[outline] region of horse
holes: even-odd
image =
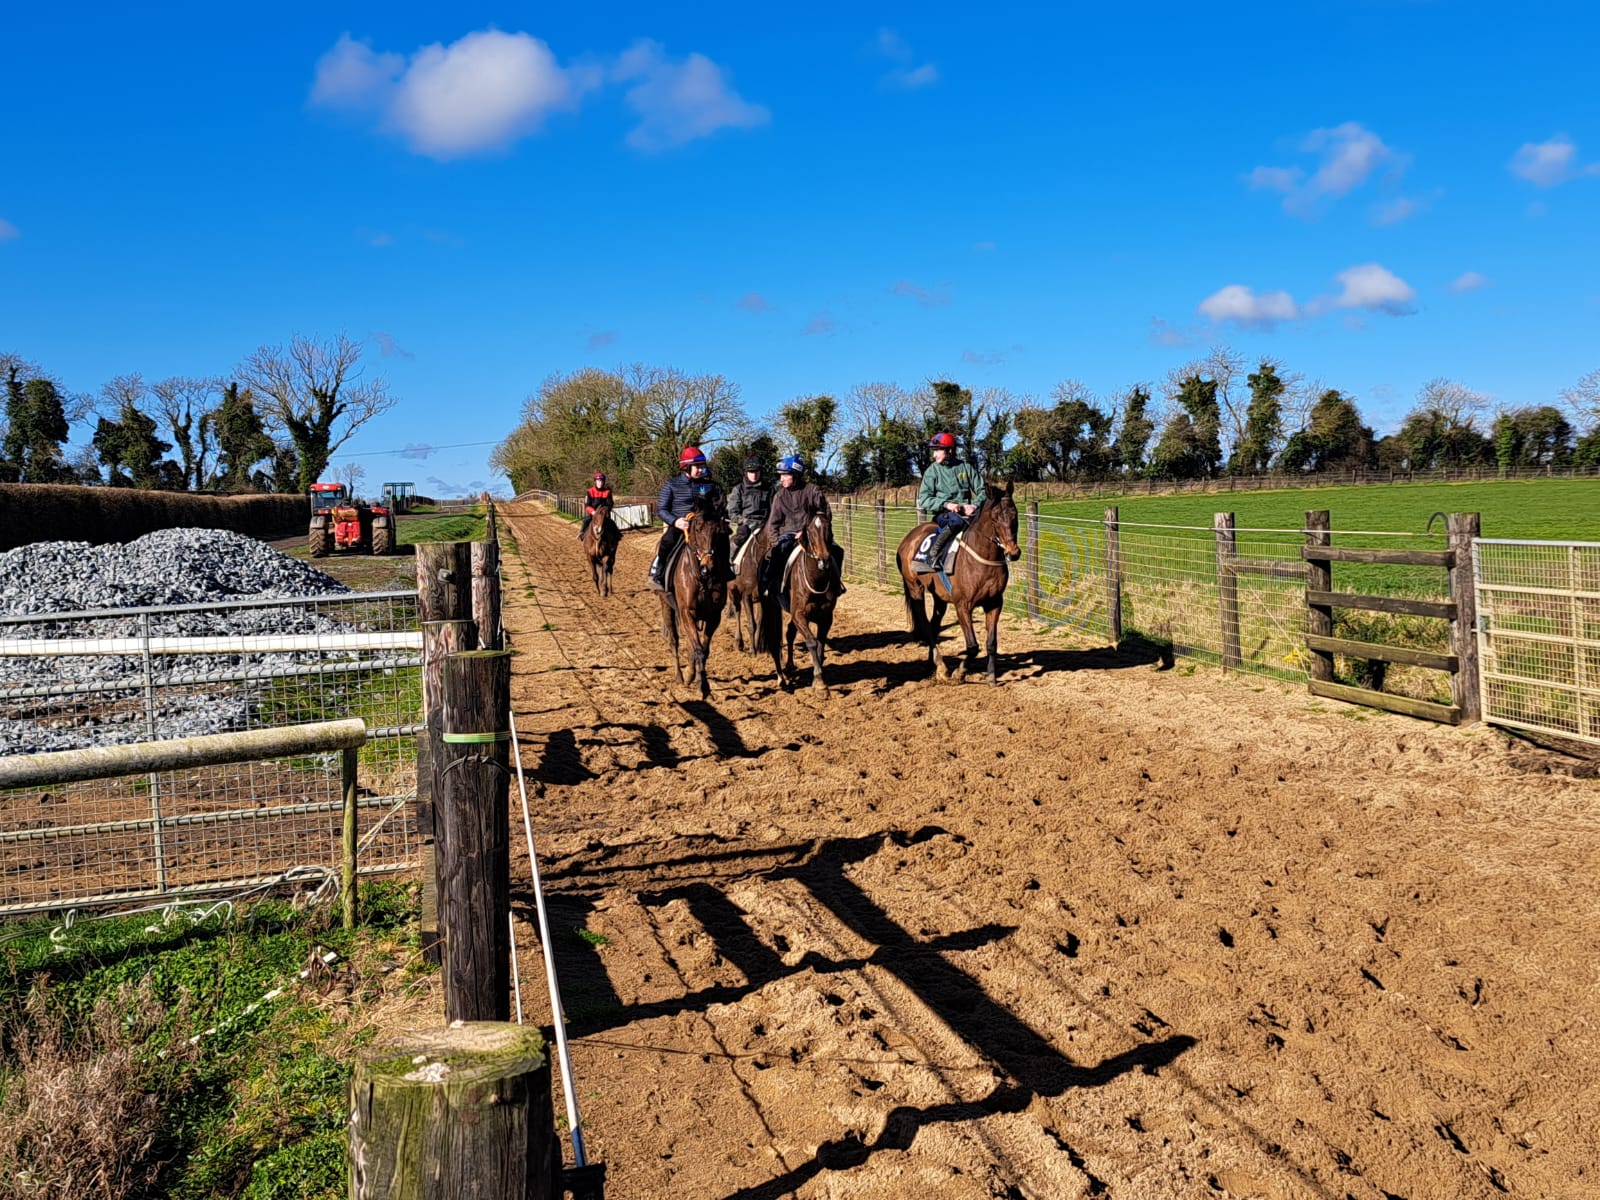
[[[1002,488],[989,484],[985,500],[964,531],[947,589],[938,574],[919,574],[912,569],[912,560],[922,540],[937,529],[935,524],[927,521],[914,527],[898,545],[897,561],[904,585],[904,599],[912,634],[927,647],[929,668],[941,678],[962,679],[979,652],[972,617],[974,607],[984,608],[987,628],[987,681],[998,683],[996,654],[998,623],[1009,575],[1006,560],[1015,561],[1021,556],[1017,540],[1018,514],[1012,498],[1012,483]],[[951,674],[937,658],[937,646],[945,610],[953,604],[966,641],[966,655]],[[925,593],[932,597],[931,623],[923,599]],[[986,557],[995,547],[1002,553],[994,559]]]
[[[794,647],[797,631],[803,639],[813,664],[813,690],[827,694],[823,673],[826,641],[831,628],[835,606],[842,587],[838,566],[833,556],[831,517],[825,513],[818,513],[809,518],[799,535],[800,552],[790,564],[785,564],[772,584],[775,593],[764,601],[763,620],[765,640],[772,653],[776,675],[785,691],[792,687],[795,672]],[[776,593],[787,582],[789,606],[786,623]],[[780,622],[786,629],[787,668],[780,663]]]
[[[742,652],[746,651],[744,628],[747,620],[750,631],[749,653],[759,653],[767,648],[762,624],[763,602],[759,588],[760,566],[770,549],[770,543],[764,525],[751,533],[745,544],[735,567],[735,575],[728,588],[728,613],[732,618],[738,649]]]
[[[662,635],[673,648],[675,672],[680,683],[698,681],[702,700],[709,699],[710,691],[705,665],[713,636],[721,620],[726,601],[730,533],[726,520],[718,507],[701,498],[689,514],[681,550],[666,570],[665,591],[660,593],[663,621]],[[690,646],[690,675],[686,682],[679,657],[680,633]]]
[[[612,501],[607,498],[595,501],[593,514],[584,534],[582,545],[590,565],[592,579],[598,595],[609,597],[611,590],[611,581],[621,534],[612,517]]]

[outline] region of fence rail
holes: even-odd
[[[354,804],[368,845],[362,869],[387,872],[416,865],[415,819],[408,803],[417,786],[414,737],[420,727],[421,634],[415,592],[399,591],[209,604],[0,617],[0,751],[49,763],[53,751],[114,753],[127,746],[233,731],[261,733],[335,717],[360,717],[366,725],[358,765],[362,789]],[[254,885],[297,865],[330,862],[342,837],[340,754],[319,751],[210,768],[166,768],[125,776],[0,791],[0,912],[11,913]]]

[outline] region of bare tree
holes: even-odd
[[[360,498],[362,494],[361,489],[365,481],[366,471],[362,465],[351,461],[340,466],[334,473],[336,479],[346,485],[352,498]]]
[[[95,412],[115,419],[129,408],[142,411],[150,391],[139,372],[117,375],[100,387],[99,402],[95,407]]]
[[[639,402],[648,439],[656,449],[657,467],[664,472],[675,468],[678,453],[685,444],[715,443],[736,435],[748,425],[739,401],[739,386],[718,374],[690,376],[672,368],[657,368],[637,363],[622,370],[625,388]]]
[[[260,410],[270,430],[287,435],[299,459],[298,486],[303,492],[322,475],[332,454],[366,423],[392,409],[398,401],[390,395],[382,378],[366,379],[360,366],[361,346],[343,333],[324,341],[295,334],[287,347],[263,345],[243,361],[236,374],[260,399]]]
[[[910,421],[916,412],[916,399],[898,384],[887,382],[870,382],[853,386],[843,399],[841,406],[842,420],[840,430],[845,439],[859,435],[872,435],[884,419]]]
[[[1449,427],[1463,429],[1471,428],[1477,418],[1484,416],[1490,410],[1490,398],[1458,382],[1442,377],[1436,377],[1424,383],[1417,393],[1415,411],[1434,413],[1445,419]]]
[[[1600,430],[1600,367],[1583,375],[1573,386],[1561,391],[1562,400],[1572,413],[1580,428],[1591,431]]]
[[[151,385],[149,390],[153,408],[168,430],[179,453],[185,488],[197,491],[207,484],[211,456],[215,446],[214,417],[220,405],[221,380],[216,378],[174,376]]]

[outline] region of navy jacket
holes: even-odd
[[[702,496],[707,497],[713,505],[720,509],[723,503],[722,492],[719,485],[707,475],[694,481],[685,473],[680,472],[664,482],[658,495],[656,516],[668,525],[692,511],[697,500]]]

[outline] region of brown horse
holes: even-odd
[[[585,530],[582,545],[590,565],[592,579],[598,595],[609,596],[611,591],[611,581],[620,540],[620,531],[612,518],[612,503],[608,498],[595,501],[593,516]]]
[[[790,689],[795,674],[794,647],[797,631],[803,639],[813,664],[813,690],[827,693],[823,673],[826,643],[842,583],[832,551],[831,517],[824,513],[813,514],[799,534],[800,551],[791,564],[785,564],[772,584],[775,594],[766,598],[763,614],[764,635],[772,656],[781,688]],[[789,601],[786,623],[775,592],[786,585]],[[780,662],[780,640],[786,643],[787,667]],[[780,623],[787,631],[781,640]]]
[[[747,620],[750,632],[749,653],[759,653],[766,648],[762,620],[763,602],[759,592],[760,566],[771,546],[764,526],[750,534],[735,568],[735,576],[728,588],[729,614],[732,616],[738,649],[746,652],[744,628]]]
[[[702,701],[711,695],[705,666],[713,636],[719,624],[726,601],[726,578],[729,555],[730,532],[725,519],[717,508],[701,499],[688,517],[682,552],[677,555],[666,579],[666,590],[660,594],[663,619],[663,636],[673,648],[674,668],[679,682],[699,683]],[[690,675],[685,681],[679,655],[680,634],[690,645]]]
[[[923,539],[937,528],[931,521],[916,525],[899,544],[897,556],[911,632],[928,647],[929,667],[935,667],[940,629],[946,608],[953,604],[966,640],[966,658],[959,660],[953,673],[947,672],[941,660],[937,668],[938,677],[962,679],[979,652],[972,617],[974,607],[984,608],[987,630],[987,676],[990,684],[998,683],[996,654],[998,622],[1009,575],[1006,560],[1017,561],[1021,552],[1017,541],[1018,513],[1012,498],[1012,484],[1008,482],[1003,489],[990,484],[984,503],[965,529],[947,590],[937,574],[917,574],[912,568],[912,559]],[[924,592],[932,596],[932,618],[930,623],[923,600]]]

